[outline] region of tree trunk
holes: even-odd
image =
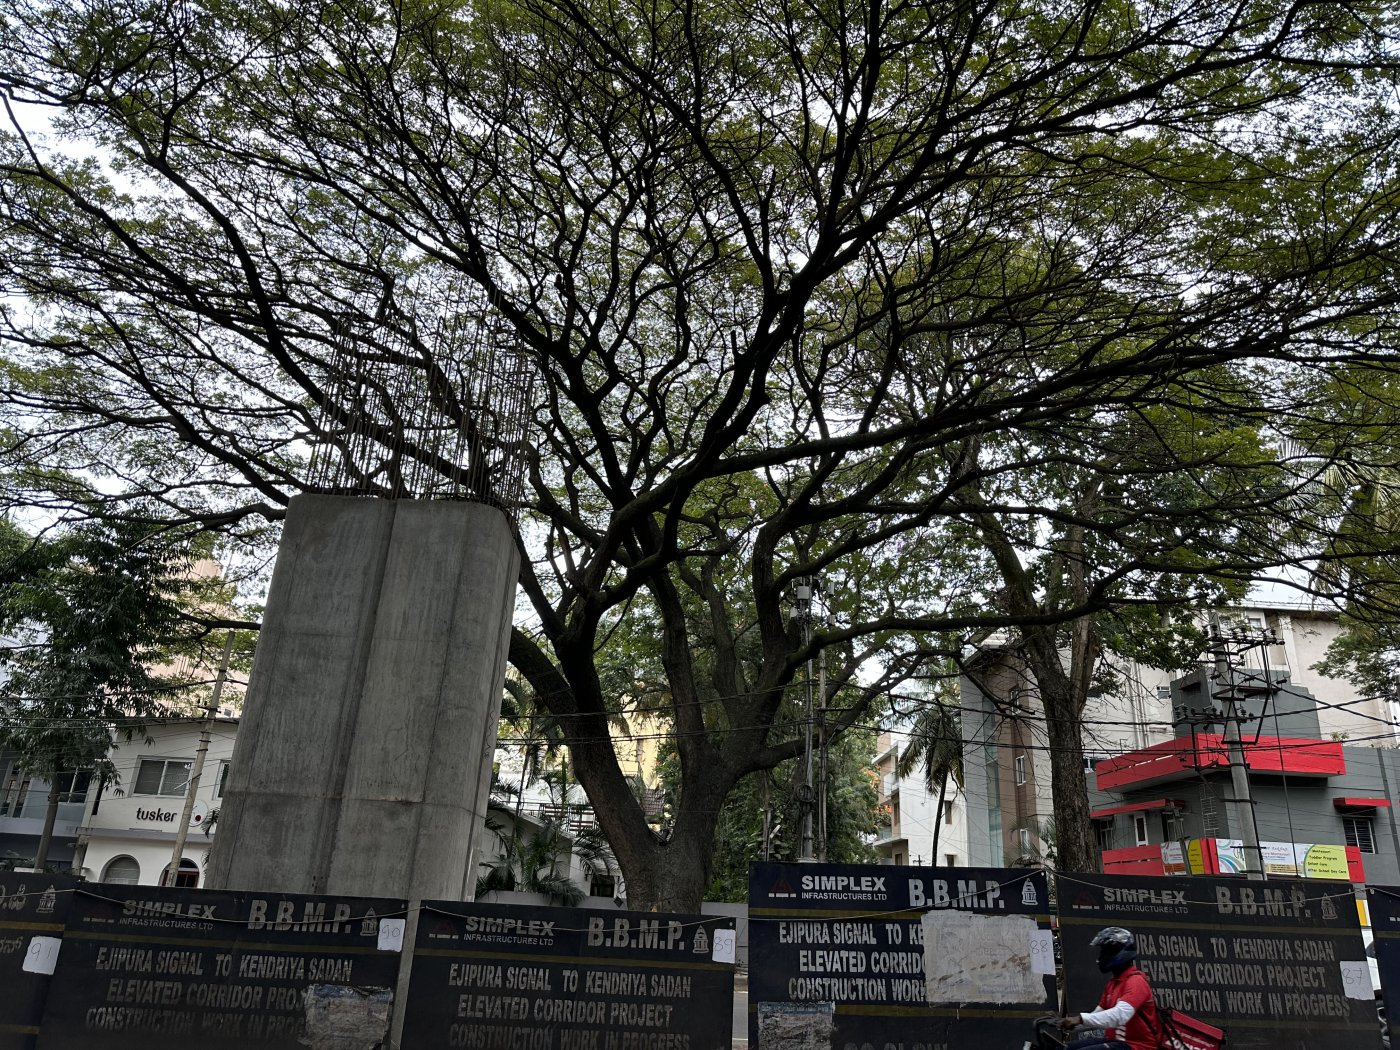
[[[710,845],[704,845],[694,836],[673,834],[669,841],[652,855],[652,860],[640,868],[626,873],[626,889],[627,903],[629,910],[698,913],[711,878],[713,856],[712,839]]]
[[[56,770],[51,779],[44,822],[33,866],[41,872],[45,868],[56,822],[60,795],[59,774]]]
[[[1092,831],[1084,766],[1081,732],[1081,705],[1067,675],[1058,667],[1044,674],[1034,669],[1046,718],[1050,754],[1053,807],[1056,831],[1057,868],[1066,872],[1094,872],[1099,870],[1100,860]]]
[[[1053,812],[1056,825],[1058,868],[1067,872],[1095,872],[1101,866],[1092,831],[1083,758],[1082,714],[1097,653],[1097,638],[1088,618],[1087,587],[1083,570],[1082,529],[1070,529],[1063,560],[1073,608],[1081,610],[1070,631],[1070,670],[1065,670],[1056,626],[1029,624],[1021,628],[1021,652],[1035,680],[1045,716],[1050,753]],[[1010,612],[1029,617],[1045,611],[1036,601],[1034,580],[1026,571],[1015,548],[993,514],[979,514],[984,537],[1001,570]]]
[[[938,803],[936,809],[931,848],[933,854],[930,860],[931,866],[937,866],[939,859],[938,851],[940,840],[941,828],[944,821],[944,808],[947,784],[949,776],[946,771],[941,775],[938,794]]]

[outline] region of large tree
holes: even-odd
[[[1088,413],[1130,411],[1193,390],[1189,412],[1288,412],[1295,376],[1348,363],[1363,366],[1392,351],[1396,116],[1388,95],[1396,41],[1385,9],[1315,0],[17,0],[0,28],[0,71],[13,126],[0,146],[0,269],[11,299],[0,389],[13,412],[5,455],[24,479],[10,497],[34,501],[56,468],[101,474],[100,495],[114,508],[141,496],[172,518],[235,530],[276,519],[307,484],[307,441],[330,441],[361,409],[364,386],[336,371],[390,361],[449,418],[468,414],[438,333],[470,320],[521,354],[535,378],[527,492],[518,509],[529,624],[514,633],[510,659],[564,730],[575,766],[640,906],[694,907],[710,882],[717,804],[743,778],[795,757],[802,727],[784,716],[785,694],[810,657],[826,649],[836,733],[948,646],[934,639],[990,626],[1036,626],[1079,619],[1153,594],[1153,580],[1198,571],[1203,563],[1122,544],[1118,516],[1075,515],[1074,526],[1138,586],[1069,588],[1061,602],[993,600],[1006,558],[970,543],[977,515],[998,486],[1058,457],[1048,438],[1072,439]],[[620,626],[652,630],[682,774],[671,836],[655,837],[618,763],[607,726],[612,698],[597,661]],[[831,619],[810,631],[791,617],[794,580],[819,576]],[[1043,500],[1010,499],[982,510],[1026,523],[1043,516]],[[419,471],[452,469],[409,442],[399,458]],[[361,478],[360,490],[395,496],[401,471]],[[1251,403],[1216,392],[1258,387]]]
[[[139,522],[88,522],[65,530],[32,535],[0,517],[0,695],[0,744],[15,752],[18,767],[50,783],[46,812],[33,866],[45,867],[61,796],[84,773],[108,780],[114,775],[109,755],[115,733],[130,739],[149,721],[188,708],[199,685],[171,661],[197,655],[207,629],[193,618],[203,586],[191,573],[195,548],[189,536],[162,534]]]

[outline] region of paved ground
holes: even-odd
[[[734,993],[733,1046],[734,1050],[747,1050],[748,1044],[748,976],[746,971],[736,971]]]

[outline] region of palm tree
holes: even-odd
[[[594,824],[570,831],[571,808],[568,802],[570,779],[566,762],[542,775],[554,804],[541,814],[536,832],[528,837],[522,832],[528,818],[523,816],[517,790],[493,777],[493,788],[488,799],[488,811],[511,816],[509,825],[487,813],[486,828],[496,835],[500,848],[495,856],[483,861],[476,887],[476,898],[498,891],[538,892],[559,906],[578,906],[587,893],[568,876],[574,855],[589,869],[613,875],[615,862],[601,830]]]
[[[921,771],[927,790],[931,793],[936,791],[938,800],[937,817],[934,822],[932,845],[933,857],[937,859],[944,804],[950,778],[960,790],[964,785],[963,746],[961,721],[958,709],[947,696],[939,695],[919,711],[909,729],[909,744],[899,757],[896,767],[896,775],[901,778],[911,776],[916,770]]]
[[[1027,830],[1031,833],[1032,839],[1030,846],[1019,851],[1010,861],[1012,867],[1042,867],[1053,870],[1056,866],[1057,852],[1056,827],[1053,816],[1042,820],[1034,815],[1017,824],[1013,831]]]

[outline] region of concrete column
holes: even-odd
[[[301,495],[290,504],[207,872],[207,885],[216,888],[413,898],[466,899],[471,896],[473,847],[482,829],[518,572],[518,554],[509,522],[500,511],[479,503]]]

